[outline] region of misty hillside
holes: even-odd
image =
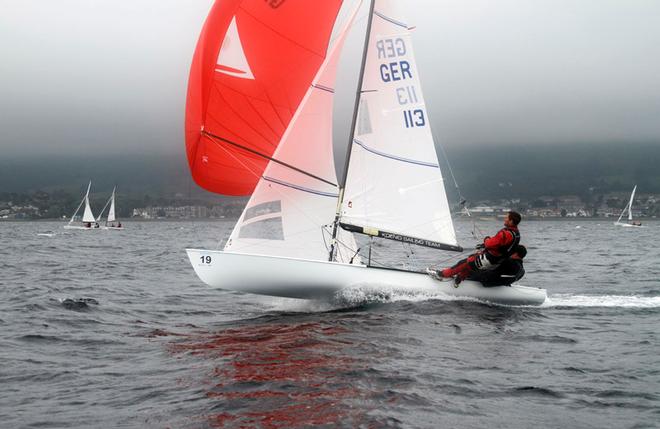
[[[446,151],[464,196],[471,200],[499,197],[509,198],[572,194],[584,195],[592,187],[595,192],[627,191],[636,183],[641,193],[660,193],[660,144],[582,145],[573,146],[482,147],[448,148]],[[0,192],[27,192],[39,190],[49,191],[60,190],[76,193],[82,192],[88,181],[93,180],[93,192],[108,193],[115,184],[123,195],[134,196],[149,194],[153,196],[181,194],[198,198],[218,198],[196,186],[191,180],[184,155],[156,156],[143,156],[127,155],[101,158],[78,157],[42,159],[28,158],[0,161]],[[453,199],[453,184],[446,165],[442,165],[447,189]]]
[[[493,197],[530,197],[542,195],[565,195],[570,194],[583,195],[591,190],[597,193],[615,191],[629,191],[635,183],[641,193],[660,193],[660,143],[657,144],[593,145],[579,145],[535,146],[501,148],[455,149],[447,151],[455,174],[465,196],[471,200]],[[450,191],[449,175],[445,174],[446,188]]]

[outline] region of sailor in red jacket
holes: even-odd
[[[445,278],[455,277],[456,285],[466,278],[472,271],[485,271],[493,269],[506,259],[514,252],[520,241],[520,234],[517,226],[521,220],[521,215],[514,211],[510,211],[505,218],[504,223],[504,227],[494,236],[485,238],[483,244],[477,246],[481,251],[471,255],[467,258],[460,261],[451,268],[447,268],[441,271],[440,275]]]

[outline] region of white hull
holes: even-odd
[[[125,228],[121,227],[104,226],[100,227],[105,230],[122,230]]]
[[[452,296],[470,298],[497,304],[514,305],[540,305],[546,300],[546,290],[516,285],[485,288],[479,282],[465,281],[456,289],[451,281],[438,281],[425,274],[411,272],[338,263],[258,255],[242,254],[209,250],[187,249],[188,256],[198,277],[211,287],[248,293],[282,297],[306,299],[327,299],[344,289],[352,287],[367,286],[404,292],[423,293],[441,293]]]
[[[64,225],[63,227],[64,229],[83,230],[91,230],[100,229],[98,228],[92,227],[88,227],[76,225]]]
[[[624,227],[632,227],[639,228],[643,226],[641,225],[636,225],[628,223],[620,222],[614,222],[614,225]]]

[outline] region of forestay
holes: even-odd
[[[341,213],[341,223],[365,228],[364,232],[375,236],[380,231],[387,231],[386,237],[423,244],[430,241],[457,247],[456,238],[422,92],[409,29],[400,11],[407,4],[401,1],[375,0],[371,29],[369,37],[358,112],[351,149]]]

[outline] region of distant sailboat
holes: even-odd
[[[117,221],[115,214],[115,201],[116,187],[114,187],[112,194],[101,211],[97,220],[98,223],[102,219],[105,209],[109,204],[109,208],[107,216],[103,229],[111,229],[116,230],[123,229],[121,222]]]
[[[90,181],[85,195],[74,213],[71,218],[68,224],[63,227],[66,229],[80,229],[85,230],[90,229],[94,229],[99,227],[93,214],[89,201],[89,195],[91,187],[91,181]],[[81,220],[81,224],[74,224],[75,219],[78,212],[83,205],[85,205],[83,215]]]
[[[629,202],[623,210],[617,221],[613,224],[617,226],[628,227],[641,227],[642,225],[640,221],[634,221],[632,215],[632,207],[635,194],[637,186],[635,185],[632,191]],[[620,222],[627,211],[628,222]]]

